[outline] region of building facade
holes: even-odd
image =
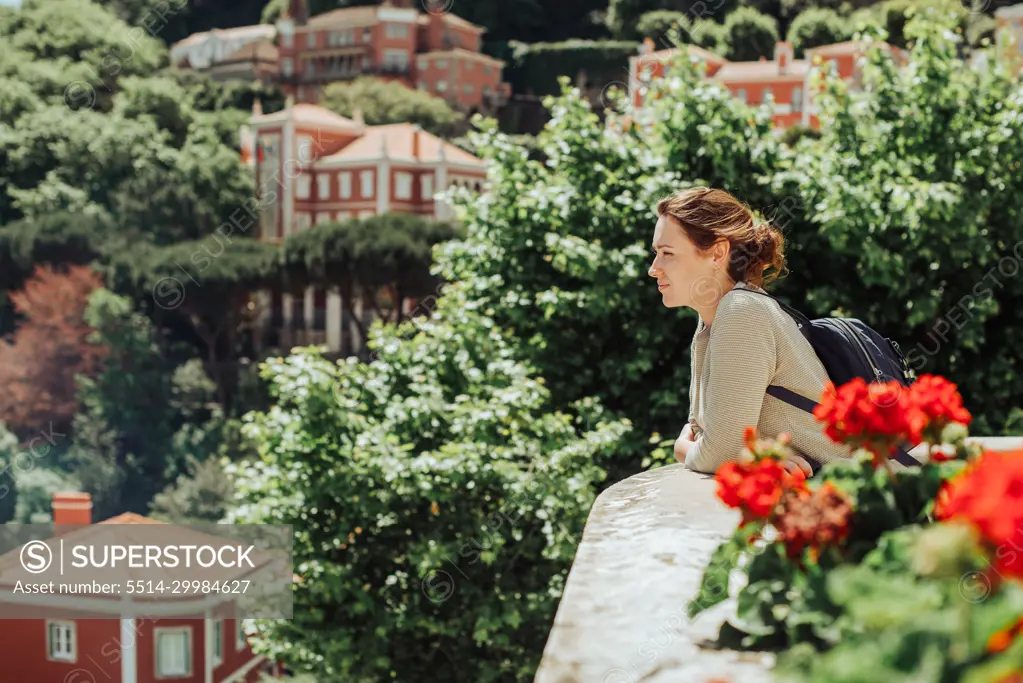
[[[256,683],[268,675],[277,676],[281,671],[277,665],[252,652],[241,621],[217,617],[212,607],[209,619],[174,618],[174,606],[168,603],[167,616],[148,618],[75,618],[70,598],[60,601],[62,615],[51,606],[54,618],[0,620],[0,650],[4,655],[4,670],[0,680],[21,683],[85,683],[101,681],[109,683]],[[69,540],[90,530],[79,525],[91,525],[91,496],[86,493],[55,493],[53,497],[53,523],[59,525],[75,525],[63,537]],[[120,612],[100,595],[75,597],[92,617],[99,611]],[[100,525],[161,524],[130,512],[104,521]],[[12,551],[0,561],[0,583],[4,583],[5,595],[12,595],[2,576],[12,562],[19,561],[18,552]]]
[[[905,60],[905,51],[882,42],[849,41],[806,50],[805,59],[795,59],[792,43],[780,41],[775,46],[773,59],[745,62],[730,61],[695,45],[684,46],[690,56],[704,61],[707,67],[706,76],[721,83],[737,98],[752,105],[761,105],[772,100],[774,109],[773,120],[777,127],[786,128],[799,123],[816,129],[819,123],[810,85],[812,67],[832,68],[839,77],[856,85],[860,78],[859,58],[870,48],[877,47],[888,52],[899,64]],[[647,39],[636,56],[630,57],[630,90],[633,105],[641,112],[646,98],[644,83],[663,77],[667,67],[676,57],[680,48],[655,50],[653,40]]]
[[[1023,68],[1023,4],[1017,4],[997,9],[995,13],[996,25],[996,57],[1017,70]]]
[[[171,47],[172,62],[179,67],[207,71],[216,77],[233,77],[277,84],[298,103],[319,103],[325,85],[366,75],[395,81],[442,98],[459,111],[493,113],[510,98],[510,85],[501,81],[504,62],[480,52],[483,29],[449,12],[423,12],[405,0],[387,0],[382,5],[349,7],[310,17],[305,0],[291,0],[275,26],[254,26],[192,35]]]
[[[455,186],[481,192],[487,175],[484,162],[460,148],[410,124],[372,126],[340,116],[316,105],[289,102],[285,109],[268,115],[255,110],[250,125],[254,148],[249,161],[256,178],[260,239],[275,242],[322,224],[391,213],[410,213],[437,220],[452,219],[452,208],[434,195]],[[283,347],[308,344],[325,345],[333,352],[358,353],[363,343],[354,317],[367,328],[371,317],[360,301],[344,302],[340,293],[311,287],[299,293],[269,293],[263,302],[263,328],[274,333],[273,345]],[[408,313],[415,303],[406,299],[402,313]]]

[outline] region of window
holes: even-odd
[[[447,91],[447,82],[443,80],[437,82],[436,87],[437,91],[442,93]]]
[[[311,214],[302,212],[296,214],[296,231],[301,231],[309,228],[311,221]]]
[[[371,217],[375,215],[375,212],[371,209],[366,210],[359,211],[359,218],[366,218]]]
[[[801,87],[797,87],[793,88],[792,95],[792,112],[801,112],[803,103],[803,96]]]
[[[367,43],[371,42],[371,31],[368,27],[363,29],[362,36],[362,42]]]
[[[307,48],[316,48],[316,34],[313,32],[309,32],[307,35]]]
[[[247,636],[244,625],[244,620],[240,619],[236,619],[236,649],[239,650],[244,649],[247,645]]]
[[[483,69],[484,73],[484,74],[489,76],[491,73],[491,69],[490,65],[484,65]]]
[[[410,199],[412,194],[411,190],[412,180],[411,174],[406,172],[398,172],[396,176],[395,195],[397,199]]]
[[[399,23],[387,23],[385,26],[385,34],[388,39],[404,39],[409,37],[408,24]]]
[[[220,665],[223,661],[223,641],[224,632],[222,619],[212,620],[213,656],[213,661],[214,665]]]
[[[287,48],[291,48],[293,44],[292,39],[292,34],[289,32],[281,32],[281,46]]]
[[[310,136],[304,135],[300,135],[298,138],[298,159],[301,163],[306,164],[312,161],[312,140]]]
[[[736,93],[738,99],[744,103],[748,102],[747,101],[747,92],[745,88],[739,88]]]
[[[423,91],[427,91],[428,89],[428,84],[424,81],[421,80],[417,82],[417,86],[418,90]]]
[[[46,621],[48,660],[55,661],[76,662],[76,627],[75,622],[67,621]]]
[[[425,174],[420,177],[421,185],[421,195],[424,200],[432,199],[433,193],[433,175]]]
[[[768,102],[769,99],[773,99],[773,89],[769,86],[765,86],[762,91],[761,101],[764,103]]]
[[[156,653],[155,662],[157,677],[191,676],[191,627],[178,627],[176,628],[155,628]]]
[[[351,212],[347,211],[339,211],[338,214],[338,221],[344,221],[351,220],[352,216]]]
[[[398,49],[385,49],[383,56],[383,66],[386,68],[404,70],[408,70],[409,60],[409,54],[406,50]]]
[[[473,85],[468,83],[467,83],[463,85],[463,93],[469,95],[473,94],[474,90]]]
[[[306,174],[302,174],[297,178],[296,187],[296,197],[299,199],[308,199],[310,195],[310,177]]]
[[[289,76],[293,75],[293,62],[291,58],[284,58],[281,62],[282,74],[285,76]]]
[[[351,172],[343,172],[339,174],[339,194],[341,198],[346,199],[351,197]]]
[[[362,198],[369,198],[373,196],[373,186],[374,172],[371,170],[361,171],[360,182],[360,193]]]
[[[436,67],[439,69],[443,69],[448,67],[448,64],[446,59],[439,59],[436,63]]]
[[[318,199],[328,199],[330,194],[330,176],[325,174],[321,174],[317,176]]]
[[[416,60],[416,66],[418,70],[426,70],[428,67],[428,59],[421,57]]]
[[[315,221],[316,225],[328,223],[331,221],[331,212],[318,212],[315,216]]]

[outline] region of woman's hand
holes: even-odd
[[[674,451],[676,459],[679,463],[684,463],[690,446],[695,440],[691,424],[687,422],[680,434],[674,445]]]
[[[791,454],[782,460],[782,464],[790,473],[794,473],[797,471],[802,471],[806,477],[812,476],[813,470],[811,465],[807,460],[800,456],[795,454]]]

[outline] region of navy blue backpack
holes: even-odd
[[[800,331],[813,348],[835,386],[839,386],[857,377],[861,377],[869,383],[896,380],[908,388],[916,379],[915,372],[910,368],[897,342],[880,334],[859,320],[852,318],[824,318],[809,320],[805,315],[769,294],[744,288],[738,288],[732,291],[744,291],[772,298],[794,319]],[[778,385],[772,385],[767,388],[767,393],[798,408],[811,413],[817,405],[816,401]],[[918,461],[903,448],[893,456],[896,461],[908,466],[920,465]]]

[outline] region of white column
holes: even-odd
[[[330,350],[335,352],[341,349],[343,331],[341,327],[342,311],[342,303],[341,296],[335,292],[328,292],[327,297],[326,324],[326,338],[327,344]]]
[[[137,683],[138,679],[137,670],[137,641],[134,618],[121,618],[120,623],[121,665],[121,683]]]
[[[294,297],[289,293],[282,293],[282,313],[283,325],[281,330],[279,330],[279,335],[283,346],[290,346],[294,344],[294,340],[292,337],[291,325],[293,310],[292,311]]]
[[[447,168],[443,158],[438,165],[435,172],[434,187],[434,193],[439,193],[447,189]],[[434,216],[435,220],[445,220],[448,216],[448,207],[447,203],[439,199],[434,199]]]
[[[363,348],[364,340],[354,320],[352,323],[352,335],[353,343],[352,345],[353,353],[357,353]],[[353,306],[356,318],[360,324],[363,322],[363,302],[360,295],[356,295]]]
[[[205,612],[205,618],[203,622],[204,640],[205,644],[204,651],[204,683],[213,683],[213,657],[214,641],[213,614],[212,609],[207,608]]]
[[[386,135],[381,136],[381,155],[383,159],[377,166],[377,206],[376,211],[377,215],[383,215],[389,211],[391,165],[389,161],[389,154],[387,148]]]

